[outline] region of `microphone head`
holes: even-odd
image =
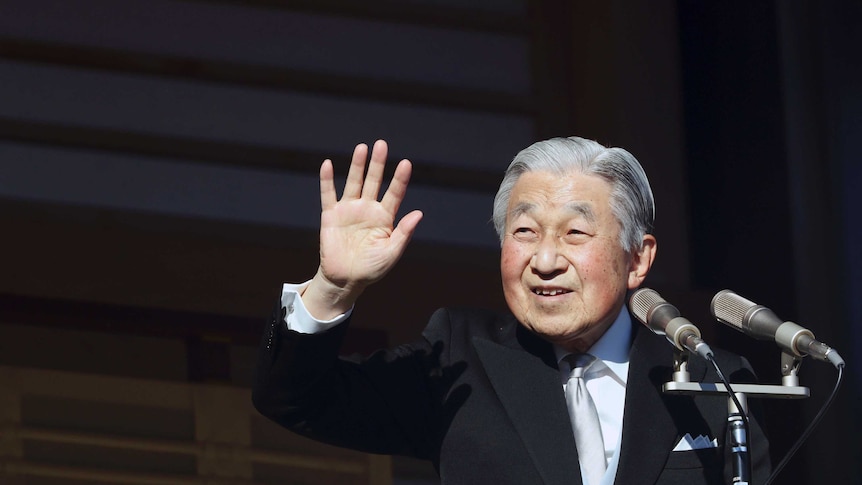
[[[647,288],[642,288],[635,291],[630,298],[630,308],[635,317],[643,324],[659,335],[665,335],[667,330],[667,325],[674,319],[680,316],[679,310],[674,306],[665,300],[654,290]]]
[[[631,295],[629,302],[629,307],[634,316],[643,324],[648,326],[648,315],[651,309],[656,305],[666,301],[655,291],[648,288],[640,288]]]
[[[680,316],[679,310],[660,296],[656,291],[646,288],[642,288],[635,291],[631,296],[629,302],[629,307],[635,318],[656,334],[665,336],[669,342],[681,351],[689,350],[693,353],[697,353],[705,357],[712,352],[706,344],[702,341],[699,329],[688,320]]]
[[[816,342],[812,332],[792,322],[783,321],[770,309],[746,299],[729,290],[724,290],[717,293],[714,297],[710,308],[712,314],[717,320],[730,326],[754,338],[761,340],[772,340],[786,352],[801,357],[809,353],[816,354],[816,358],[827,360],[826,351],[819,351],[812,343]]]
[[[731,290],[726,289],[719,292],[713,297],[710,307],[711,315],[721,322],[729,325],[741,330],[746,317],[746,313],[754,307],[758,306],[757,304],[740,296]]]
[[[741,296],[730,290],[722,290],[715,295],[710,306],[711,313],[717,320],[753,337],[762,340],[770,340],[774,339],[779,328],[785,323],[768,308],[753,302]]]

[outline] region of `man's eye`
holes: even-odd
[[[569,243],[577,242],[583,239],[587,236],[587,233],[577,229],[570,229],[563,238]]]
[[[522,242],[530,242],[534,241],[538,239],[537,233],[529,228],[518,228],[513,231],[512,235],[515,240]]]

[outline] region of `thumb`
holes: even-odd
[[[414,210],[403,217],[396,226],[390,238],[394,249],[399,255],[403,253],[406,248],[424,214],[419,210]]]

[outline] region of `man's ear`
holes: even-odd
[[[628,281],[628,289],[632,290],[638,288],[642,283],[646,277],[654,261],[657,248],[657,242],[654,236],[650,234],[646,234],[643,238],[642,244],[640,249],[632,253],[632,258]]]

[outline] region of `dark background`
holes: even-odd
[[[300,1],[24,2],[0,0],[0,364],[153,379],[249,386],[256,340],[282,281],[302,281],[316,270],[317,167],[326,156],[345,168],[353,144],[387,138],[394,157],[410,157],[417,165],[407,208],[422,208],[427,215],[401,264],[359,303],[349,352],[414,339],[432,310],[442,305],[467,304],[503,307],[498,274],[498,245],[490,227],[491,199],[505,167],[517,150],[538,139],[575,134],[631,150],[646,167],[657,199],[658,261],[647,282],[700,326],[713,345],[734,349],[750,359],[765,383],[778,383],[779,350],[710,321],[708,306],[713,293],[727,287],[812,330],[847,360],[845,384],[829,414],[776,483],[858,483],[860,421],[856,414],[862,382],[857,350],[862,344],[862,262],[859,254],[862,171],[857,141],[862,133],[860,3],[848,1],[702,2],[427,1],[397,2]],[[805,361],[799,378],[813,396],[806,401],[765,402],[777,462],[824,402],[837,376],[827,363]]]

